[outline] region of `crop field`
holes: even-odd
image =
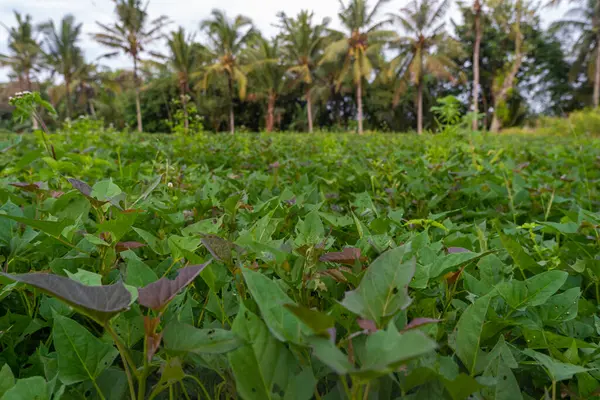
[[[324,134],[144,135],[74,128],[51,135],[0,136],[0,400],[101,399],[328,399],[591,399],[600,397],[600,139],[566,137],[470,134],[428,136]]]

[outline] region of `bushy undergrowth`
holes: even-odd
[[[127,135],[81,128],[47,136],[3,136],[0,141],[0,399],[242,398],[247,399],[466,399],[592,398],[600,395],[600,212],[598,140],[582,138],[450,134],[437,136],[349,135]]]

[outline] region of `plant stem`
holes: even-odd
[[[188,378],[193,380],[199,385],[207,399],[210,399],[210,396],[204,385],[202,383],[198,378],[192,375],[185,375],[185,378]]]
[[[145,398],[146,387],[146,383],[148,372],[148,350],[147,352],[148,346],[147,339],[148,335],[146,333],[144,336],[144,340],[143,347],[144,345],[143,364],[143,368],[141,373],[139,377],[138,392],[138,400],[144,400]],[[158,394],[157,392],[154,396]],[[151,393],[151,398],[153,397]]]
[[[135,387],[131,373],[130,368],[131,367],[135,374],[135,364],[132,362],[126,349],[121,342],[120,338],[118,336],[114,331],[110,325],[110,322],[106,322],[105,327],[106,331],[110,334],[117,347],[122,359],[123,365],[127,378],[130,391],[131,400],[135,400]]]

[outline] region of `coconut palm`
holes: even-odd
[[[95,40],[108,47],[116,50],[115,52],[107,54],[106,56],[113,56],[121,52],[131,57],[133,64],[133,72],[135,84],[135,91],[137,122],[138,131],[142,133],[143,127],[142,122],[140,98],[140,83],[138,77],[138,67],[141,60],[142,53],[146,52],[146,47],[156,40],[161,37],[161,32],[164,26],[168,24],[168,18],[164,15],[152,20],[149,17],[147,10],[148,2],[144,3],[140,0],[114,0],[116,5],[115,10],[117,16],[117,20],[114,24],[108,25],[97,22],[98,26],[104,31],[94,35]]]
[[[478,127],[479,101],[480,83],[480,51],[483,32],[481,24],[482,4],[482,0],[474,0],[473,6],[474,22],[474,29],[475,39],[473,57],[473,114],[472,129],[477,131]]]
[[[44,56],[46,64],[50,66],[53,73],[61,74],[64,81],[65,92],[66,110],[67,118],[71,118],[72,113],[71,85],[76,76],[78,71],[84,64],[84,60],[82,50],[78,45],[82,27],[81,23],[77,24],[73,15],[67,15],[62,20],[58,31],[53,21],[50,21],[40,26],[41,31],[45,33],[44,48]]]
[[[281,37],[283,41],[283,51],[290,64],[288,71],[294,75],[296,79],[305,85],[305,95],[308,126],[309,133],[313,132],[312,98],[311,93],[313,86],[315,72],[318,62],[322,55],[327,39],[327,27],[330,21],[327,17],[320,24],[313,24],[313,13],[303,10],[294,18],[289,17],[283,12],[279,13],[278,17],[280,21]]]
[[[167,46],[170,54],[167,59],[168,67],[174,72],[180,92],[184,116],[184,129],[187,134],[189,127],[189,120],[187,104],[189,98],[188,94],[190,91],[190,82],[192,75],[198,72],[206,58],[206,50],[199,44],[194,42],[194,35],[186,35],[185,29],[181,27],[177,31],[171,32],[171,34],[167,39]]]
[[[373,7],[369,9],[367,0],[350,0],[347,5],[341,0],[341,9],[338,15],[346,32],[331,31],[336,39],[326,47],[321,63],[332,62],[338,62],[342,65],[337,83],[338,89],[348,75],[352,72],[352,79],[356,89],[356,100],[358,112],[358,133],[363,134],[363,106],[362,102],[363,90],[363,81],[372,76],[374,68],[373,64],[377,61],[382,45],[393,36],[393,32],[381,30],[382,26],[388,23],[388,20],[376,22],[377,13],[382,5],[390,0],[378,0]]]
[[[413,0],[405,7],[401,9],[399,14],[390,14],[391,18],[405,32],[407,36],[399,36],[397,40],[392,43],[393,47],[399,50],[399,55],[392,60],[390,64],[393,71],[404,76],[406,81],[412,82],[417,87],[417,134],[423,134],[423,98],[424,80],[427,75],[432,75],[438,79],[455,80],[457,64],[452,60],[452,55],[459,52],[459,44],[449,37],[445,30],[444,16],[450,4],[449,0]],[[400,85],[397,89],[398,93],[405,89],[405,85]]]
[[[565,19],[554,23],[550,28],[554,30],[574,31],[578,33],[578,36],[573,47],[573,52],[576,57],[572,65],[572,75],[575,76],[581,71],[582,67],[588,66],[588,71],[590,71],[590,79],[593,80],[593,105],[597,108],[600,104],[600,1],[596,0],[579,0],[583,5],[569,9],[565,15]]]
[[[40,71],[40,66],[42,55],[41,46],[32,23],[32,19],[30,15],[23,15],[15,11],[14,13],[17,23],[16,27],[10,27],[0,23],[7,31],[8,35],[8,54],[0,54],[0,66],[6,66],[11,68],[13,74],[16,78],[21,91],[25,90],[29,91],[33,91],[32,79],[32,75]],[[33,128],[37,130],[37,120],[32,117]]]
[[[213,59],[217,61],[206,69],[202,87],[206,89],[210,78],[215,74],[225,74],[227,82],[229,101],[229,125],[231,134],[235,134],[234,95],[234,84],[238,85],[238,94],[240,99],[244,99],[246,93],[247,79],[246,75],[242,68],[238,58],[256,32],[253,27],[252,22],[249,18],[241,15],[237,16],[231,21],[222,10],[213,10],[211,18],[203,21],[200,28],[208,34],[209,43],[208,47]]]
[[[267,102],[266,124],[265,125],[267,132],[272,132],[274,127],[275,117],[275,108],[277,99],[283,90],[285,81],[286,67],[281,61],[281,51],[278,39],[269,40],[257,35],[250,46],[244,54],[244,59],[248,69],[252,84],[252,87],[257,89],[252,92],[260,98],[266,98]]]

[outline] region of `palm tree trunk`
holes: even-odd
[[[311,92],[309,88],[306,92],[307,109],[308,127],[309,133],[313,133],[313,124],[312,109],[312,105]]]
[[[480,85],[480,69],[479,71],[480,63],[479,61],[480,57],[480,48],[482,36],[481,23],[481,7],[480,0],[475,0],[474,6],[475,22],[475,39],[473,59],[473,115],[472,128],[474,131],[478,129],[479,97]]]
[[[186,91],[187,83],[184,83],[181,89],[181,97],[183,109],[184,119],[184,133],[188,135],[189,129],[189,115],[187,107],[188,100]]]
[[[93,99],[89,99],[91,100],[88,100],[89,105],[90,113],[95,120],[96,118],[96,112],[95,107],[93,103]]]
[[[595,108],[598,108],[600,104],[600,44],[600,33],[598,23],[596,27],[597,33],[596,50],[595,73],[594,87],[593,98],[593,103]]]
[[[140,95],[140,87],[138,79],[138,75],[137,56],[135,55],[133,56],[134,64],[134,76],[135,92],[136,108],[137,124],[138,132],[142,132],[143,130],[141,110]]]
[[[66,115],[68,119],[71,119],[72,109],[71,99],[70,92],[71,94],[70,85],[71,85],[70,78],[65,76],[65,85],[66,95],[65,93],[66,99]]]
[[[233,88],[233,80],[231,76],[232,75],[228,75],[228,85],[229,93],[230,107],[229,118],[230,132],[231,134],[235,134],[235,122],[234,109]]]
[[[512,67],[504,78],[502,86],[499,92],[494,93],[494,112],[490,132],[498,133],[501,127],[501,122],[498,116],[498,112],[501,106],[507,99],[510,89],[513,88],[515,79],[522,63],[523,55],[523,47],[522,49],[523,37],[521,30],[522,1],[518,0],[515,6],[516,8],[515,37],[515,55]]]
[[[357,102],[358,114],[357,118],[358,120],[358,134],[361,135],[363,134],[363,114],[362,93],[362,79],[360,79],[357,83],[356,98]]]
[[[274,118],[275,100],[275,96],[273,93],[269,93],[268,98],[267,112],[266,131],[269,133],[273,131],[274,123]]]
[[[423,86],[422,79],[421,79],[418,84],[417,89],[417,132],[420,136],[423,132]]]

